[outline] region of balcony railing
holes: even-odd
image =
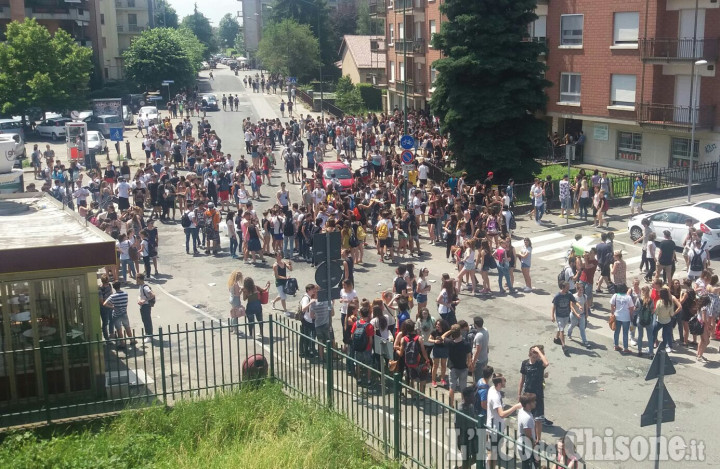
[[[412,95],[425,96],[425,84],[419,81],[407,80],[407,91],[408,95]],[[405,93],[405,82],[402,80],[397,80],[395,84],[395,88],[396,92],[401,93]]]
[[[142,8],[142,3],[138,3],[143,0],[115,0],[115,7],[118,9],[138,9]]]
[[[397,12],[403,11],[407,13],[412,13],[412,10],[423,11],[425,6],[425,0],[394,0],[393,7]]]
[[[368,6],[370,15],[376,15],[385,16],[387,12],[387,5],[385,0],[369,0]]]
[[[131,24],[126,26],[124,25],[117,25],[117,31],[120,33],[138,33],[144,31],[146,28],[143,26],[139,26],[136,24]]]
[[[640,40],[641,59],[645,60],[672,61],[692,61],[703,59],[710,61],[716,61],[718,50],[718,38],[707,39],[699,39],[695,40],[691,38],[684,39],[672,38],[668,39],[656,38],[646,38]]]
[[[696,129],[700,130],[705,129],[712,129],[714,125],[715,109],[715,105],[703,105],[694,107],[694,117],[692,109],[688,106],[680,106],[664,104],[650,103],[641,103],[638,105],[637,118],[639,124],[645,127],[691,131],[693,116],[696,122]]]
[[[420,54],[424,53],[425,49],[425,43],[424,39],[420,38],[418,39],[399,39],[395,41],[394,45],[396,53],[401,54],[405,53],[412,54]]]

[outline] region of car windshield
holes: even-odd
[[[115,115],[113,116],[104,117],[103,119],[105,123],[121,123],[123,119],[116,115]]]
[[[715,218],[709,220],[704,223],[707,227],[714,230],[719,229],[720,229],[720,218]]]
[[[99,141],[99,135],[97,134],[88,134],[88,140],[91,141]]]
[[[17,129],[19,130],[21,127],[20,123],[15,121],[8,121],[10,122],[6,122],[0,123],[0,129],[4,130]]]
[[[156,107],[142,107],[139,112],[142,114],[157,114],[157,112],[158,112]]]
[[[335,178],[342,179],[351,179],[352,175],[348,168],[333,168],[331,169],[326,169],[324,175],[325,173],[325,178],[331,179]]]

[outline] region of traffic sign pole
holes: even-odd
[[[674,366],[667,356],[666,351],[659,347],[654,358],[645,380],[647,381],[657,378],[658,380],[645,410],[641,417],[641,426],[647,426],[652,424],[652,417],[655,417],[656,435],[656,440],[655,469],[659,469],[660,460],[661,442],[660,442],[662,422],[671,422],[675,420],[675,410],[676,406],[671,397],[666,391],[664,383],[664,376],[676,373]]]

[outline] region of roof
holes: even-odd
[[[358,35],[344,35],[339,54],[342,56],[345,47],[351,55],[358,69],[363,69],[367,68],[376,69],[386,69],[386,56],[384,48],[382,44],[384,41],[384,36]],[[381,47],[377,52],[372,51],[371,44],[373,40],[381,42]]]
[[[3,261],[0,265],[0,274],[7,273],[74,268],[94,268],[115,263],[115,241],[109,235],[88,223],[74,211],[63,207],[58,201],[48,194],[40,192],[0,194],[0,238],[3,242],[0,246],[0,257]]]

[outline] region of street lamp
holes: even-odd
[[[691,94],[691,104],[690,108],[691,116],[691,132],[690,147],[688,171],[688,191],[687,200],[691,204],[693,166],[694,142],[697,117],[696,111],[698,107],[697,105],[698,97],[698,89],[697,80],[699,75],[697,72],[697,67],[707,65],[707,60],[702,59],[696,61],[693,66],[692,72],[693,88]]]

